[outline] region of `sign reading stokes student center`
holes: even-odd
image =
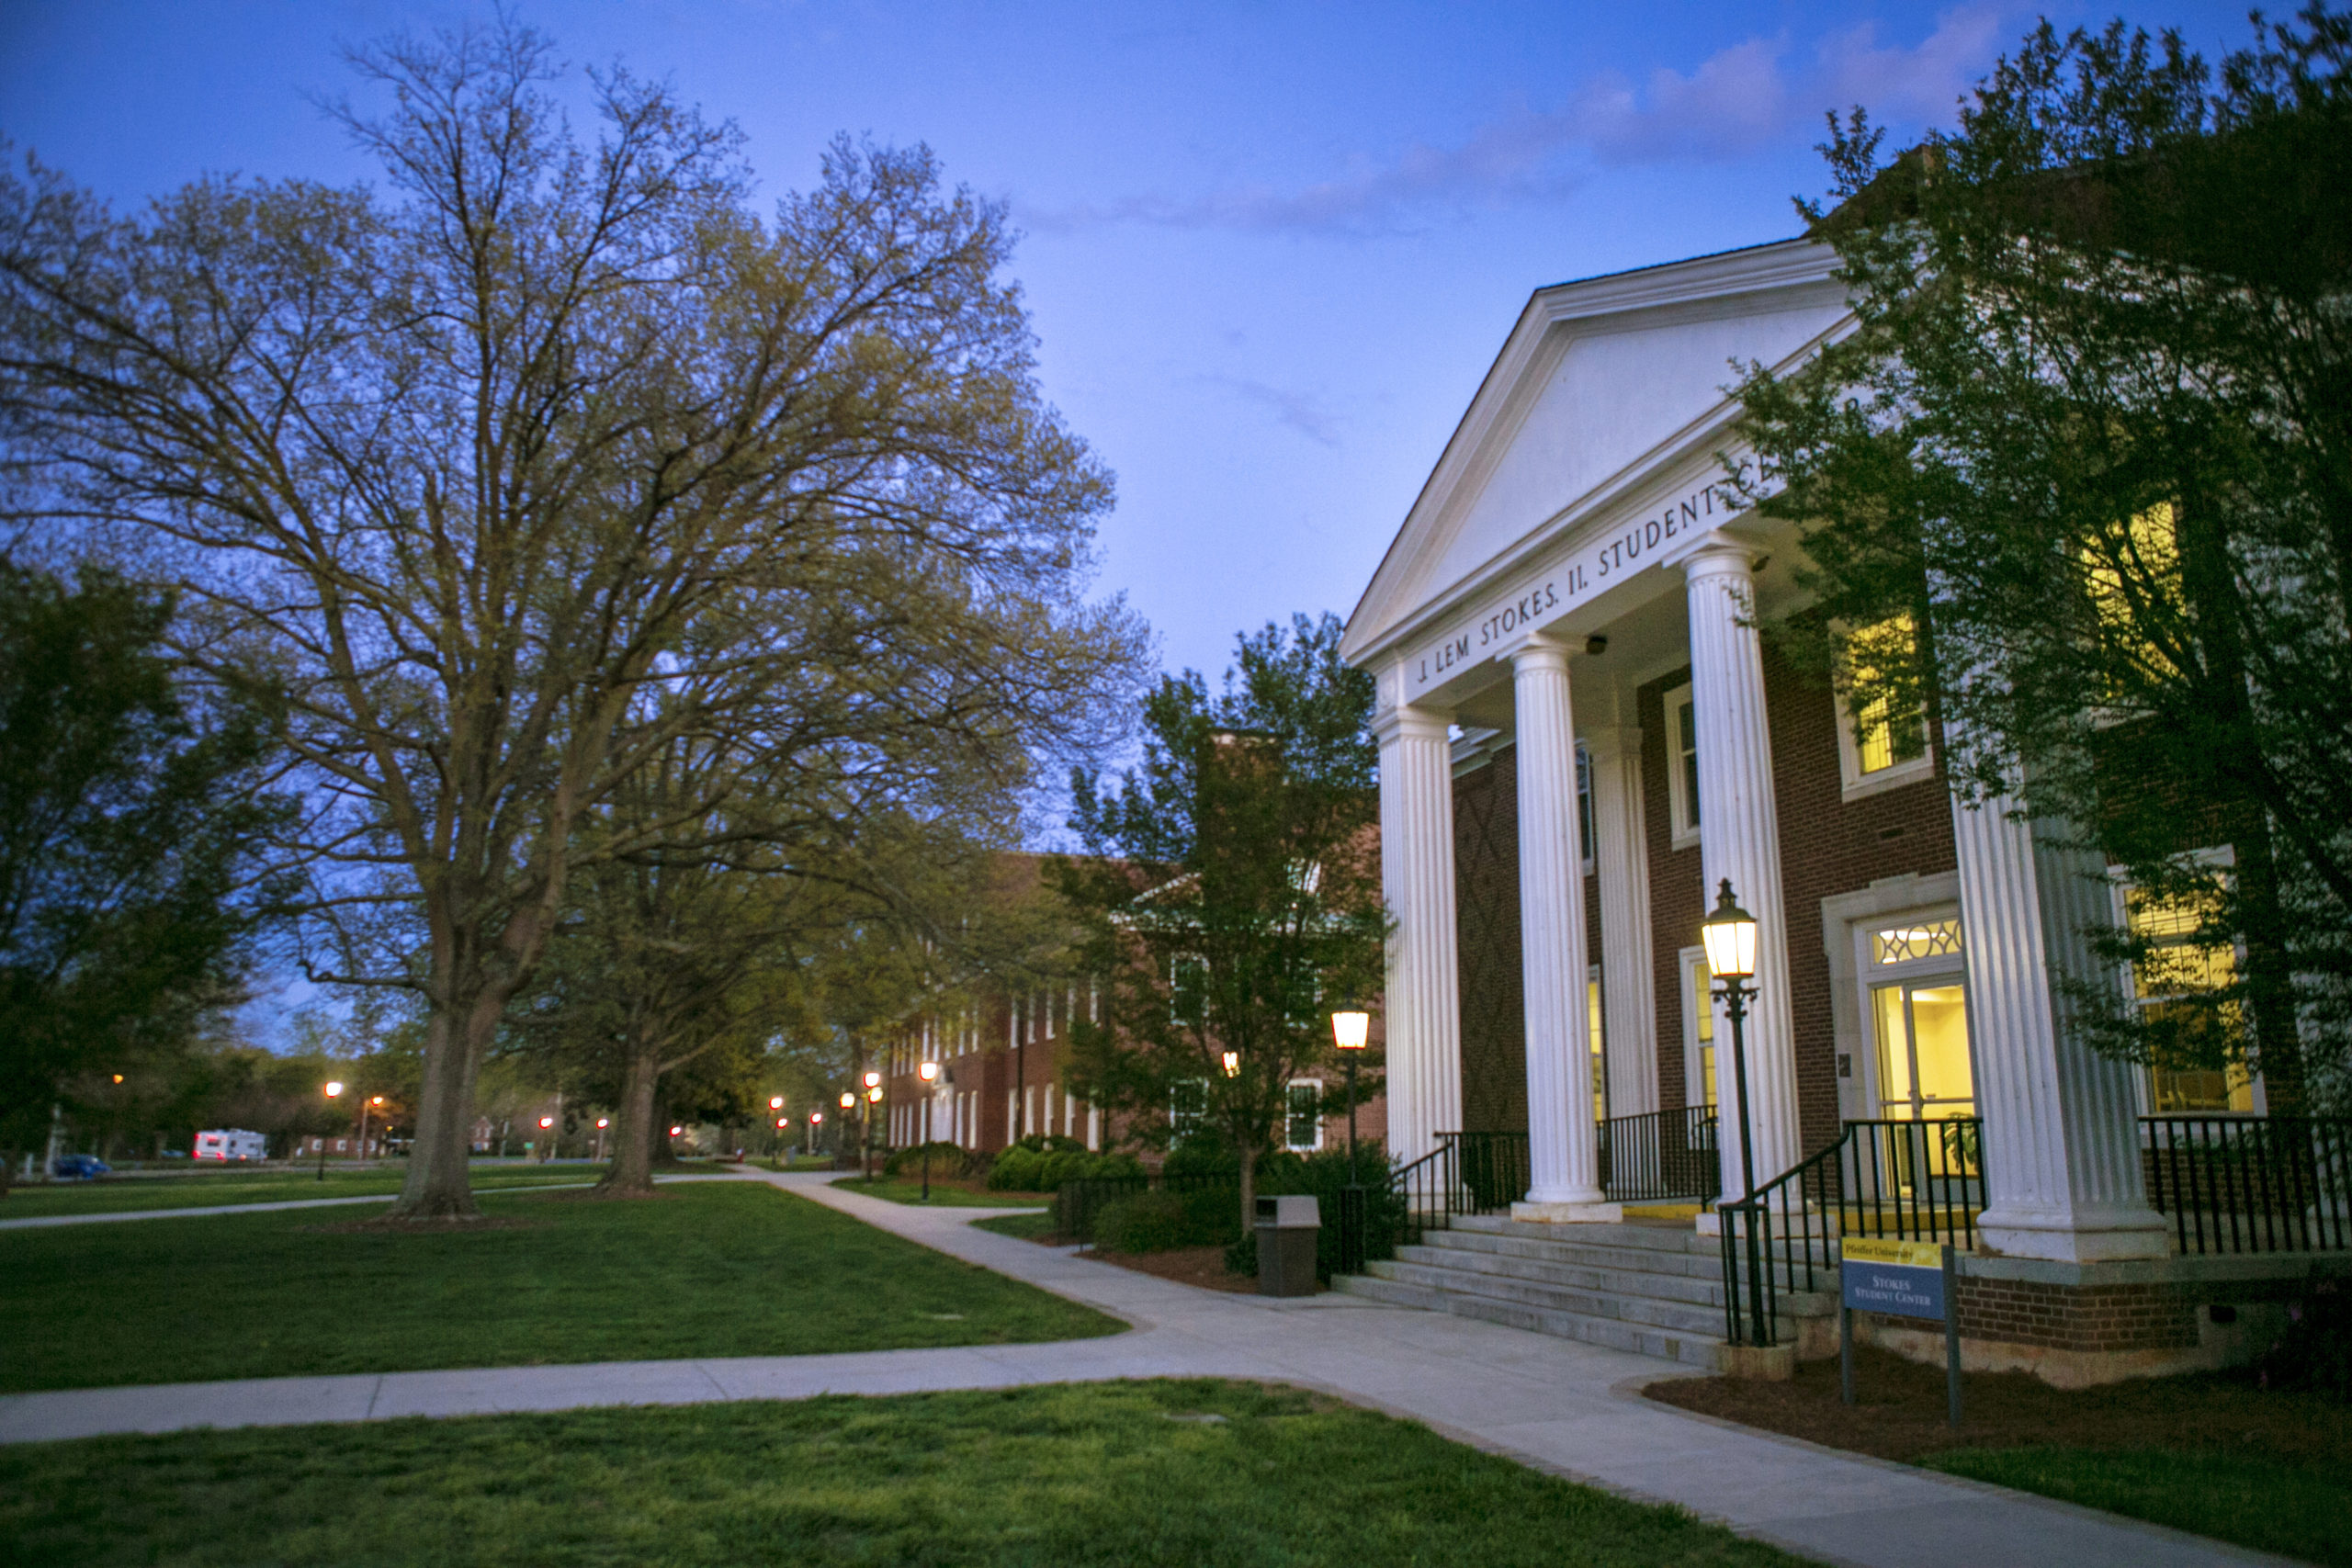
[[[1565,560],[1487,603],[1471,619],[1411,655],[1407,665],[1408,699],[1420,695],[1464,666],[1501,651],[1501,645],[1514,634],[1555,621],[1653,559],[1669,544],[1709,530],[1736,514],[1729,498],[1711,481],[1654,511],[1595,537]]]

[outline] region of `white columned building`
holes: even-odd
[[[1381,786],[1383,891],[1396,929],[1390,942],[1385,998],[1389,1153],[1401,1161],[1415,1161],[1436,1148],[1438,1132],[1460,1129],[1461,1095],[1453,796],[1448,719],[1443,714],[1392,704],[1376,717]]]
[[[1795,1087],[1788,956],[1790,931],[1783,899],[1778,810],[1757,618],[1751,546],[1719,532],[1705,536],[1679,559],[1686,581],[1704,904],[1711,908],[1724,881],[1759,923],[1756,993],[1744,1028],[1747,1099],[1754,1140],[1754,1175],[1758,1183],[1769,1181],[1803,1158]],[[1726,1195],[1741,1192],[1742,1139],[1728,1022],[1715,1007],[1715,1103],[1726,1111],[1721,1132],[1723,1190]]]
[[[1595,846],[1595,873],[1603,930],[1616,938],[1600,943],[1606,1058],[1607,1110],[1612,1118],[1648,1114],[1659,1110],[1659,1094],[1646,817],[1644,801],[1642,732],[1637,726],[1598,727],[1587,732]]]
[[[1517,781],[1522,987],[1531,1182],[1525,1199],[1513,1211],[1518,1217],[1546,1220],[1612,1220],[1621,1216],[1600,1187],[1586,984],[1587,964],[1573,712],[1567,652],[1555,644],[1531,639],[1511,652],[1518,750]]]
[[[1998,796],[1973,806],[1952,802],[1962,910],[1970,921],[1967,981],[1978,1103],[1984,1120],[1984,1166],[1989,1203],[1977,1221],[1987,1243],[2004,1253],[2075,1262],[2165,1256],[2170,1249],[2166,1224],[2146,1202],[2136,1124],[2138,1068],[2092,1053],[2068,1029],[2068,1006],[2056,976],[2095,977],[2100,969],[2084,933],[2111,921],[2101,865],[2015,815],[2015,802]]]

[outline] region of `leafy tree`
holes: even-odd
[[[1080,770],[1073,779],[1074,827],[1090,858],[1054,862],[1050,878],[1081,926],[1079,963],[1102,987],[1100,1021],[1074,1021],[1072,1086],[1091,1102],[1127,1114],[1136,1136],[1164,1147],[1182,1134],[1176,1109],[1238,1157],[1246,1226],[1260,1158],[1282,1141],[1292,1080],[1334,1061],[1329,1013],[1341,998],[1370,998],[1380,985],[1386,923],[1378,886],[1372,678],[1340,660],[1340,622],[1329,615],[1238,637],[1237,668],[1214,697],[1197,671],[1166,679],[1144,702],[1142,761],[1113,784]],[[1344,1095],[1333,1091],[1317,1110],[1346,1109]],[[1360,1095],[1377,1092],[1378,1073],[1362,1078]]]
[[[285,802],[266,788],[276,759],[274,718],[262,705],[195,686],[164,645],[174,611],[171,597],[94,569],[72,583],[0,559],[0,1145],[35,1139],[53,1103],[85,1104],[101,1119],[128,1103],[117,1087],[136,1071],[145,1082],[192,1040],[207,1012],[235,998],[256,939],[282,891],[266,874],[271,835],[288,820]]]
[[[2137,964],[2143,990],[2186,992],[2174,1005],[2140,1010],[2107,981],[2073,984],[2089,1036],[2106,1050],[2172,1066],[2258,1063],[2277,1110],[2291,1109],[2304,1086],[2342,1093],[2352,1013],[2352,348],[2345,310],[2352,246],[2352,18],[2313,6],[2211,69],[2171,33],[2038,29],[1978,87],[1958,127],[1891,161],[1860,110],[1830,127],[1837,205],[1800,209],[1839,255],[1860,321],[1853,334],[1781,380],[1754,367],[1740,389],[1761,471],[1746,477],[1765,511],[1801,525],[1815,603],[1807,619],[1780,627],[1798,651],[1849,686],[1858,716],[1927,712],[1941,724],[1955,786],[1996,808],[2019,807],[2127,874],[2149,929],[2098,935],[2106,957]],[[2226,844],[2228,864],[2196,852]]]
[[[48,479],[32,510],[172,564],[196,622],[185,651],[209,670],[286,693],[322,916],[335,937],[313,954],[319,978],[413,989],[427,1021],[414,1151],[396,1217],[472,1216],[466,1164],[477,1077],[507,1010],[543,959],[580,866],[647,849],[647,840],[580,830],[623,783],[682,736],[880,762],[916,736],[1081,738],[1135,650],[1125,610],[1081,600],[1092,521],[1110,502],[1109,477],[1040,400],[1001,209],[942,185],[929,152],[832,145],[816,189],[755,212],[735,132],[616,67],[587,77],[598,134],[583,141],[555,101],[552,44],[506,18],[487,28],[379,43],[352,57],[387,112],[335,111],[385,176],[379,188],[206,178],[121,220],[38,164],[0,183],[0,412],[15,450]]]

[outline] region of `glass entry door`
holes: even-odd
[[[1878,1045],[1881,1116],[1887,1120],[1928,1121],[1975,1115],[1963,988],[1957,978],[1940,978],[1927,982],[1899,982],[1873,987],[1871,995]]]

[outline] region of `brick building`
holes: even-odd
[[[2157,1074],[2094,1055],[2068,1031],[2063,976],[2099,978],[2082,933],[2137,914],[2114,879],[2002,807],[1964,808],[1946,784],[1944,738],[1919,716],[1849,714],[1835,691],[1780,659],[1758,623],[1804,605],[1794,534],[1738,509],[1720,485],[1724,453],[1737,453],[1730,363],[1791,367],[1853,325],[1831,251],[1796,240],[1536,291],[1351,617],[1344,655],[1377,678],[1385,890],[1395,920],[1385,1005],[1394,1153],[1409,1162],[1476,1135],[1524,1140],[1524,1183],[1510,1217],[1567,1239],[1622,1224],[1626,1190],[1741,1197],[1744,1139],[1760,1188],[1860,1126],[1938,1163],[1973,1225],[1960,1294],[1973,1359],[2075,1382],[2214,1359],[2237,1344],[2237,1306],[2301,1288],[2314,1248],[2270,1258],[2185,1257],[2179,1214],[2157,1212],[2148,1173],[2165,1149],[2148,1117],[2261,1118],[2263,1083],[2225,1074]],[[1755,1001],[1746,1027],[1750,1114],[1743,1126],[1698,927],[1724,881],[1761,926]],[[1417,1264],[1423,1304],[1488,1287],[1432,1258]],[[1658,1147],[1710,1150],[1704,1182],[1662,1174]],[[1560,1330],[1604,1339],[1605,1306],[1558,1307]],[[1890,1157],[1861,1179],[1909,1194],[1923,1175]]]

